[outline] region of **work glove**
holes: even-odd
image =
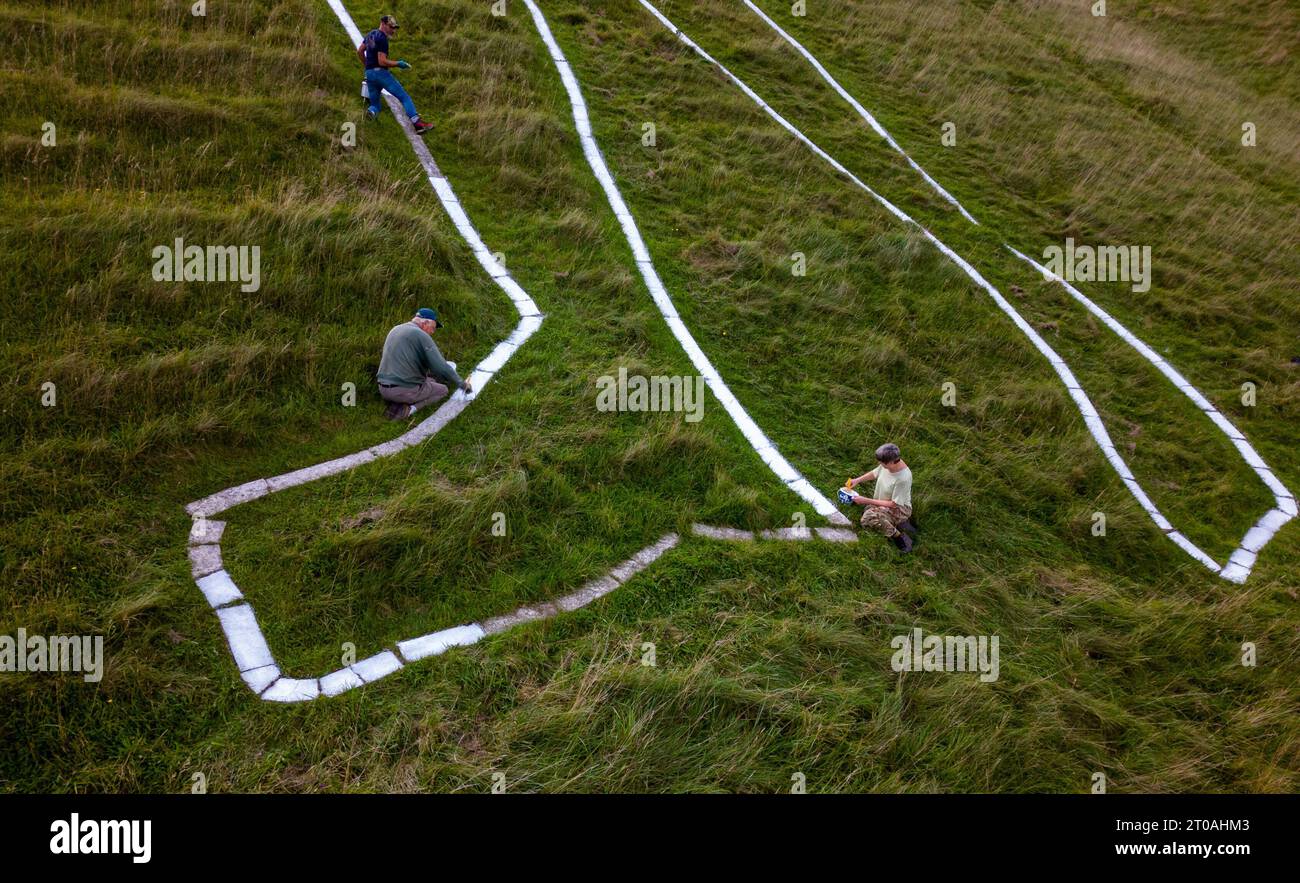
[[[397,65],[398,68],[404,70],[408,70],[412,67],[404,60],[398,60]]]

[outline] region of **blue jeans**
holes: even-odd
[[[413,123],[420,118],[412,100],[395,76],[387,69],[368,69],[365,74],[369,93],[369,107],[376,115],[382,112],[383,104],[381,97],[381,89],[386,90],[401,102],[405,111]]]

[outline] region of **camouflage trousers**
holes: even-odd
[[[911,517],[912,509],[905,507],[893,507],[889,508],[871,505],[867,505],[864,509],[860,522],[863,528],[890,537],[896,536],[900,532],[897,526]]]

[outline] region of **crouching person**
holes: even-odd
[[[467,394],[472,392],[471,383],[457,375],[454,363],[446,361],[431,337],[441,325],[437,312],[428,308],[421,308],[411,320],[394,327],[387,335],[377,375],[380,395],[388,404],[385,416],[393,420],[405,419],[420,407],[435,404],[447,396],[450,388],[463,389]]]
[[[853,496],[854,503],[865,507],[861,520],[861,527],[882,534],[904,553],[912,551],[914,528],[909,521],[912,514],[912,472],[902,459],[897,445],[890,443],[879,446],[875,454],[879,467],[845,483],[850,490],[865,482],[875,480],[873,497]]]

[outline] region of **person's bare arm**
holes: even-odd
[[[364,67],[365,61],[365,42],[357,46],[357,55]]]
[[[399,67],[399,63],[394,61],[390,61],[386,53],[382,51],[376,54],[378,63],[381,68],[395,68]]]
[[[852,479],[849,486],[852,487],[856,487],[864,482],[874,480],[876,476],[876,470],[872,470],[856,478]]]
[[[890,508],[896,505],[891,501],[869,498],[859,495],[853,495],[853,502],[858,505],[874,505],[886,508]],[[864,482],[871,481],[875,479],[878,470],[872,470],[850,481],[850,487],[856,487]]]
[[[855,495],[853,499],[854,503],[860,505],[871,505],[886,508],[896,508],[897,504],[891,500],[881,500],[863,497],[859,495]]]

